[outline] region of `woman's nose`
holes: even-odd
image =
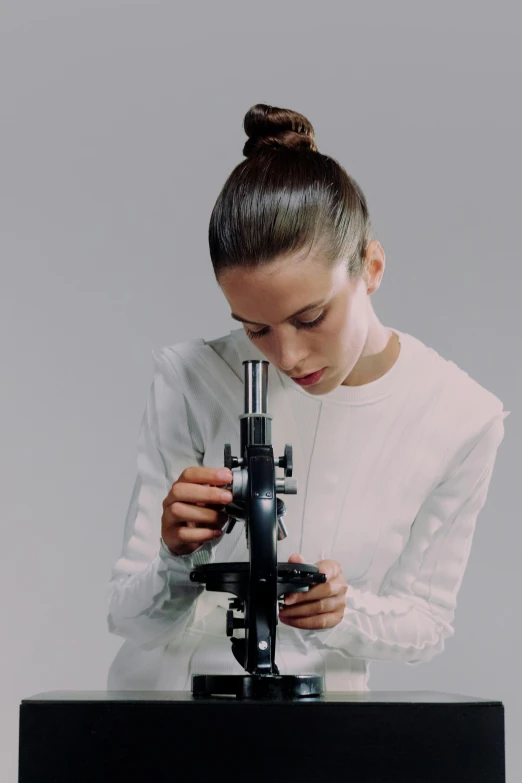
[[[287,374],[297,375],[298,374],[296,370],[305,366],[307,361],[300,351],[295,347],[285,345],[276,352],[276,359],[275,363],[281,370],[283,372]]]

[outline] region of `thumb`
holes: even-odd
[[[299,563],[303,563],[306,561],[300,553],[294,553],[292,554],[291,554],[288,560],[288,562]]]

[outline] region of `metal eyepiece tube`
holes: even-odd
[[[245,398],[244,402],[245,414],[267,414],[267,394],[268,372],[268,362],[259,360],[249,360],[243,362],[245,369],[245,382],[244,386]]]

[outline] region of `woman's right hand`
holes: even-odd
[[[232,482],[232,472],[226,468],[213,468],[192,466],[185,469],[173,485],[163,503],[163,511],[161,523],[162,539],[173,554],[178,556],[192,553],[204,543],[222,535],[222,529],[228,518],[227,514],[221,509],[233,500],[232,492],[218,488]]]

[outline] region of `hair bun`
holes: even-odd
[[[243,148],[243,154],[248,158],[265,148],[282,148],[300,150],[310,150],[319,152],[315,142],[313,126],[306,117],[297,112],[260,103],[251,107],[245,116],[243,126],[248,139]]]

